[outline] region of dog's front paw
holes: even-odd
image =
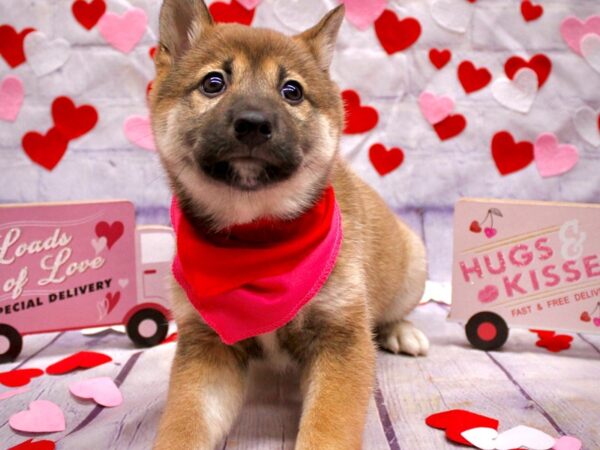
[[[425,335],[409,321],[400,321],[386,325],[380,329],[378,340],[382,347],[396,354],[401,353],[405,353],[413,356],[426,355],[429,349],[429,341]]]

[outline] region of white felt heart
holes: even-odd
[[[66,427],[64,415],[60,407],[52,402],[45,400],[35,400],[29,404],[29,409],[12,415],[9,420],[9,424],[14,430],[26,432],[41,433],[51,433],[60,431],[64,431]]]
[[[85,399],[91,399],[101,406],[110,407],[114,407],[119,405],[122,403],[123,399],[121,392],[112,379],[108,377],[98,377],[72,383],[69,387],[70,392],[77,397]]]
[[[107,241],[106,237],[100,237],[98,238],[92,238],[91,243],[94,249],[96,255],[98,255],[105,247],[106,249]]]
[[[51,73],[64,65],[70,56],[70,43],[64,39],[60,38],[50,40],[43,32],[35,31],[27,35],[24,42],[24,49],[27,56],[27,60],[36,75],[41,76]]]
[[[575,128],[582,138],[595,147],[600,145],[600,111],[595,111],[589,107],[586,106],[579,109],[575,114],[573,120]]]
[[[256,8],[256,6],[262,1],[260,0],[238,0],[238,4],[239,2],[244,8],[248,10],[252,10]]]
[[[538,88],[538,81],[537,74],[531,69],[527,68],[523,68],[517,71],[512,81],[505,77],[501,77],[493,83],[491,88],[493,97],[503,106],[509,109],[523,113],[527,113],[530,109],[535,99]]]
[[[454,109],[454,102],[450,97],[444,96],[437,96],[427,91],[420,94],[418,101],[421,112],[429,123],[433,125],[439,123],[451,114]]]
[[[322,17],[328,12],[327,6],[322,2],[315,2],[311,3],[310,7],[307,7],[306,0],[275,0],[273,3],[273,11],[276,17],[286,26],[296,31],[303,31],[317,24]]]
[[[593,69],[600,73],[600,36],[596,34],[588,34],[583,37],[580,43],[582,55],[584,58]]]
[[[483,427],[472,428],[461,433],[462,437],[465,439],[477,448],[485,450],[495,450],[495,441],[498,435],[498,433],[495,429],[491,428]]]
[[[553,133],[543,133],[538,136],[534,144],[534,157],[537,168],[541,176],[546,177],[557,176],[567,172],[573,168],[578,161],[579,155],[576,147],[566,144],[559,144],[558,140]]]
[[[471,4],[465,0],[433,0],[430,6],[431,14],[435,22],[442,27],[454,32],[464,33],[468,28],[473,12],[473,8]]]
[[[125,327],[121,325],[114,325],[116,326],[104,327],[98,327],[82,329],[81,334],[85,336],[91,336],[99,334],[109,330],[118,333],[123,334],[127,333]]]
[[[556,441],[556,439],[549,435],[537,429],[522,425],[520,425],[499,434],[495,442],[495,448],[498,450],[507,450],[524,447],[533,450],[546,450],[551,449]]]

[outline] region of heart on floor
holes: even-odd
[[[340,0],[345,6],[345,16],[350,23],[360,30],[367,30],[383,12],[385,9],[387,4],[387,0],[371,0],[367,1],[361,0]]]
[[[65,137],[61,131],[54,127],[45,134],[42,134],[36,131],[32,131],[25,134],[22,139],[22,147],[29,158],[35,163],[50,171],[53,170],[63,157],[67,149],[69,140]]]
[[[88,351],[81,351],[65,358],[51,365],[46,368],[46,373],[50,375],[61,375],[80,369],[89,369],[106,363],[112,361],[111,357],[103,353]]]
[[[28,34],[24,42],[25,52],[27,56],[27,60],[33,71],[39,77],[51,73],[62,67],[70,57],[71,49],[69,42],[61,38],[50,40],[43,32],[35,31]]]
[[[85,336],[92,336],[109,332],[114,332],[120,334],[126,334],[126,328],[122,325],[114,325],[116,326],[99,327],[87,328],[81,330],[81,334]]]
[[[18,369],[0,373],[0,384],[9,387],[19,387],[24,386],[30,383],[31,379],[41,376],[44,372],[42,370],[35,368],[29,369]]]
[[[558,140],[553,133],[543,133],[539,135],[534,144],[534,155],[537,168],[542,177],[549,177],[561,175],[571,170],[579,160],[578,150],[575,146],[566,144],[559,144]]]
[[[10,398],[15,396],[29,391],[30,389],[26,387],[20,387],[20,388],[8,390],[0,393],[0,401],[3,400]]]
[[[536,330],[529,330],[538,335],[538,341],[536,342],[536,346],[543,348],[555,353],[569,349],[573,340],[573,337],[568,335],[557,335],[554,331]]]
[[[454,109],[454,102],[449,96],[437,96],[430,92],[425,91],[418,97],[418,102],[421,112],[430,125],[434,125],[442,121],[451,114]]]
[[[209,10],[214,20],[218,23],[238,23],[244,25],[251,25],[255,13],[255,9],[249,9],[236,0],[231,0],[230,4],[222,1],[212,3],[209,7]]]
[[[458,78],[465,92],[468,94],[482,89],[490,83],[492,76],[488,69],[484,67],[480,68],[476,68],[472,62],[467,60],[460,63],[457,73],[458,73]]]
[[[135,47],[142,38],[145,32],[148,20],[146,12],[142,9],[138,8],[134,8],[129,10],[120,16],[114,13],[110,12],[105,13],[98,22],[98,31],[108,44],[114,48],[124,53],[128,53],[135,48]]]
[[[600,146],[600,111],[595,111],[589,107],[586,106],[579,109],[575,114],[573,120],[575,128],[582,138],[592,145],[595,146]]]
[[[55,450],[56,447],[54,442],[49,440],[42,440],[34,442],[32,438],[28,440],[23,442],[15,446],[8,449],[9,450]]]
[[[454,32],[463,33],[467,30],[470,23],[473,12],[473,7],[467,2],[463,0],[434,0],[430,5],[430,9],[432,17],[437,24],[446,29]]]
[[[594,34],[588,34],[583,37],[580,43],[581,53],[583,57],[587,62],[596,72],[600,73],[600,35]]]
[[[518,70],[513,79],[502,77],[498,78],[492,85],[491,89],[493,98],[503,106],[511,110],[523,113],[528,113],[536,97],[538,86],[538,75],[531,69],[527,68],[523,68]]]
[[[123,399],[122,395],[119,389],[112,379],[108,377],[99,377],[71,383],[68,390],[75,396],[82,399],[90,399],[102,406],[109,407],[114,407],[118,406],[122,403]]]
[[[79,24],[82,25],[85,29],[90,30],[95,26],[106,11],[106,4],[104,0],[93,0],[89,3],[84,0],[77,0],[72,4],[71,8],[73,15]]]
[[[522,448],[537,450],[549,450],[554,446],[556,439],[549,435],[537,429],[522,425],[519,425],[499,434],[494,428],[479,427],[463,431],[461,434],[469,443],[477,448],[485,450],[506,450]]]
[[[66,427],[64,415],[60,407],[50,401],[44,400],[34,400],[29,405],[29,409],[13,414],[9,419],[9,423],[10,427],[17,431],[35,433],[51,433],[64,431]]]
[[[544,85],[550,74],[552,67],[552,62],[545,54],[536,54],[528,61],[518,56],[513,56],[506,61],[504,68],[506,74],[508,78],[513,79],[518,70],[525,68],[529,68],[535,71],[538,79],[538,87],[540,88]]]
[[[451,59],[452,54],[451,54],[450,50],[446,49],[440,50],[434,48],[429,51],[429,58],[432,64],[439,70],[443,68]]]
[[[460,114],[451,114],[443,120],[433,125],[434,129],[440,140],[444,141],[452,138],[458,135],[466,128],[467,122],[464,116]]]
[[[371,146],[369,150],[369,158],[376,171],[382,176],[386,175],[398,168],[404,162],[404,152],[399,148],[392,148],[388,150],[383,144],[378,143]]]
[[[24,87],[21,79],[13,75],[7,75],[0,83],[0,120],[9,121],[11,122],[16,120],[22,105],[24,98]]]
[[[19,32],[17,32],[11,25],[0,25],[0,54],[11,68],[15,68],[17,67],[26,61],[26,57],[24,49],[24,40],[27,35],[36,30],[33,28],[26,28]]]
[[[115,221],[110,224],[105,221],[101,221],[96,224],[95,230],[96,236],[100,238],[103,237],[106,239],[106,244],[109,250],[111,249],[116,242],[120,239],[124,232],[124,224],[120,221]]]
[[[460,434],[464,431],[480,427],[491,428],[496,430],[499,425],[498,420],[469,411],[460,409],[454,409],[433,414],[427,417],[425,421],[428,426],[439,429],[445,430],[446,437],[453,442],[465,445],[470,445],[470,443]]]
[[[60,130],[65,137],[70,140],[83,136],[93,129],[98,120],[98,115],[96,109],[90,105],[84,105],[77,107],[69,97],[63,96],[55,99],[52,104],[52,115],[54,122],[56,128]]]
[[[562,436],[557,439],[553,447],[553,450],[580,450],[582,447],[582,442],[575,437],[571,436]]]
[[[507,175],[521,170],[528,166],[534,159],[534,146],[531,142],[523,141],[516,143],[510,133],[506,131],[500,131],[493,136],[491,147],[492,156],[496,166],[501,175]]]
[[[359,94],[353,90],[346,90],[341,93],[344,104],[345,118],[345,126],[343,132],[345,134],[354,134],[363,133],[371,130],[378,124],[378,113],[376,109],[370,106],[361,105]]]
[[[415,18],[409,17],[400,20],[393,11],[386,9],[375,22],[375,31],[379,41],[386,52],[390,55],[406,49],[414,44],[421,34],[421,25]]]
[[[520,7],[521,13],[523,17],[526,22],[530,22],[539,19],[542,15],[544,10],[542,6],[538,4],[534,4],[529,0],[522,0]]]
[[[600,35],[600,15],[589,16],[584,22],[575,16],[570,16],[566,18],[561,22],[560,29],[561,35],[570,48],[579,55],[581,55],[581,48],[580,46],[582,38],[586,35],[591,34],[595,34]]]
[[[127,118],[123,126],[123,132],[129,141],[137,146],[146,150],[155,151],[156,149],[155,143],[151,128],[150,119],[143,116],[135,115]]]

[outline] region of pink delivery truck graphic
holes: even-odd
[[[171,228],[160,226],[136,226],[133,204],[127,201],[113,200],[81,203],[14,204],[0,205],[0,362],[12,360],[18,356],[22,347],[22,337],[28,334],[124,324],[132,341],[141,346],[156,345],[165,338],[168,328],[169,309],[168,292],[168,277],[174,249],[174,236]]]
[[[600,205],[584,204],[504,200],[464,199],[457,203],[455,210],[452,303],[449,319],[466,324],[467,339],[476,347],[487,350],[501,347],[507,339],[509,327],[515,327],[589,333],[600,333]]]

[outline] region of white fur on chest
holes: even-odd
[[[293,365],[293,361],[288,352],[281,348],[275,331],[269,333],[263,334],[256,337],[258,343],[262,349],[265,361],[272,365],[275,369],[283,371]]]

